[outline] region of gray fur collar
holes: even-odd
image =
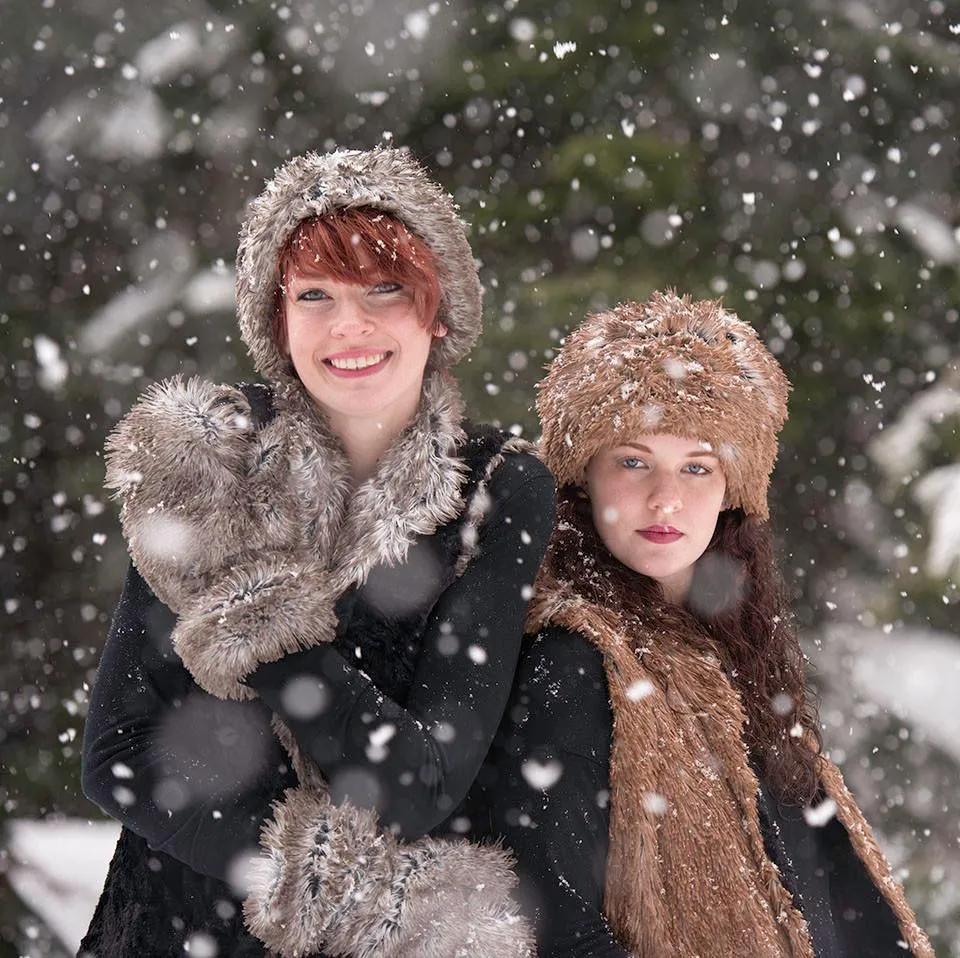
[[[170,380],[152,387],[118,425],[107,442],[107,484],[122,499],[121,520],[133,560],[153,591],[180,616],[174,634],[175,647],[200,685],[221,698],[249,698],[253,694],[242,681],[259,664],[334,637],[333,602],[349,587],[362,584],[373,566],[401,564],[414,537],[429,534],[461,513],[466,466],[456,453],[462,438],[462,405],[455,381],[437,372],[426,380],[417,415],[380,461],[376,474],[351,495],[349,464],[341,445],[301,386],[281,385],[275,399],[276,416],[262,430],[255,427],[247,400],[240,390],[197,380]]]
[[[456,382],[446,374],[436,373],[426,379],[415,419],[397,438],[379,462],[375,474],[350,496],[349,464],[338,440],[331,434],[322,415],[300,386],[281,386],[274,401],[278,418],[290,419],[292,427],[310,438],[299,443],[302,492],[316,502],[323,496],[325,508],[313,531],[315,546],[334,575],[332,582],[337,594],[365,581],[371,568],[378,564],[395,565],[401,563],[414,536],[428,535],[460,514],[465,504],[460,489],[466,478],[467,466],[458,456],[458,446],[464,441],[462,400]]]
[[[274,291],[279,283],[278,252],[301,220],[340,208],[367,206],[395,215],[436,253],[442,297],[439,318],[447,327],[449,335],[434,341],[430,368],[447,368],[467,354],[481,331],[481,288],[474,259],[453,199],[429,177],[407,150],[382,147],[369,151],[340,151],[328,154],[310,153],[296,157],[278,169],[261,194],[250,205],[241,231],[238,251],[236,294],[240,329],[257,371],[276,382],[291,382],[295,377],[288,357],[279,350],[271,331]]]

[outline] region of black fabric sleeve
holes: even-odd
[[[170,638],[175,615],[155,597],[137,571],[131,567],[107,638],[91,696],[83,735],[82,786],[84,793],[107,814],[146,840],[151,847],[170,855],[199,872],[225,881],[242,855],[257,851],[261,823],[270,815],[270,804],[288,784],[285,756],[270,727],[270,713],[261,703],[220,701],[197,687],[172,648]]]
[[[521,642],[523,622],[532,584],[551,532],[554,515],[553,477],[537,459],[525,454],[507,456],[491,478],[489,510],[478,539],[478,551],[463,574],[441,595],[428,620],[410,691],[403,706],[381,693],[371,680],[330,646],[314,648],[260,667],[247,681],[286,722],[300,744],[316,761],[329,781],[334,799],[377,810],[383,823],[408,840],[425,835],[449,817],[468,792],[488,752],[509,698]],[[325,687],[329,703],[322,713],[304,720],[285,708],[283,691],[290,680],[307,678]]]
[[[498,787],[492,791],[495,824],[517,857],[524,908],[536,921],[539,958],[628,958],[630,952],[617,941],[602,912],[608,844],[609,756],[612,731],[612,717],[601,653],[579,634],[560,629],[548,629],[533,639],[525,648],[500,742]]]

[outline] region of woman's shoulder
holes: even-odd
[[[467,465],[469,478],[463,493],[489,521],[495,515],[506,521],[520,519],[533,535],[531,525],[548,537],[555,513],[555,484],[551,473],[538,457],[531,443],[498,427],[464,421],[466,437],[460,455]]]
[[[529,492],[542,496],[548,494],[552,504],[555,496],[555,482],[550,471],[538,457],[532,447],[516,444],[505,446],[502,452],[502,460],[498,463],[491,480],[499,491],[507,495],[530,486]]]
[[[606,689],[607,684],[602,652],[584,635],[578,631],[559,625],[549,625],[525,637],[521,654],[520,674],[529,683],[543,685],[571,685],[581,688]]]
[[[491,460],[494,470],[504,478],[512,476],[531,478],[553,477],[540,458],[533,443],[499,426],[465,419],[462,424],[466,438],[461,453],[467,458],[480,456]]]
[[[595,761],[602,759],[609,747],[612,719],[607,680],[601,653],[585,637],[574,631],[559,627],[550,627],[526,637],[516,681],[512,706],[510,710],[511,719],[520,733],[542,744],[548,740],[563,750],[575,753]]]

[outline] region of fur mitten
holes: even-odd
[[[122,499],[121,519],[133,561],[156,595],[180,616],[173,635],[174,646],[199,686],[219,697],[240,699],[256,697],[242,682],[258,665],[335,637],[334,591],[317,557],[317,542],[307,541],[303,500],[296,490],[316,487],[314,474],[320,455],[276,419],[258,428],[244,392],[198,379],[182,380],[178,377],[152,386],[117,426],[108,439],[106,484]]]
[[[151,386],[108,436],[105,453],[106,472],[105,485],[122,501],[121,522],[133,561],[156,595],[178,614],[242,555],[287,547],[300,536],[295,510],[277,507],[275,489],[284,487],[291,463],[279,423],[257,430],[248,401],[241,390],[196,379],[184,381],[177,377]]]
[[[334,611],[334,599],[329,590],[329,573],[316,563],[300,562],[280,552],[256,557],[246,557],[181,612],[172,635],[175,649],[198,685],[217,697],[227,699],[252,699],[257,694],[243,682],[260,665],[333,639],[336,633],[337,620]]]
[[[300,788],[288,790],[264,829],[261,842],[266,854],[253,865],[244,910],[248,928],[283,958],[296,958],[321,951],[358,958],[448,958],[462,955],[474,958],[528,958],[535,954],[533,936],[509,895],[516,882],[509,855],[498,847],[426,838],[407,845],[378,829],[374,813],[345,804],[335,807],[326,795]]]

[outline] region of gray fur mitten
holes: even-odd
[[[427,838],[406,844],[379,830],[374,813],[345,804],[335,807],[326,795],[300,788],[288,790],[261,834],[264,855],[254,864],[244,911],[248,929],[283,958],[299,958],[318,952],[362,958],[533,958],[535,947],[532,932],[510,896],[516,882],[509,855],[498,847]]]
[[[329,590],[329,573],[317,563],[302,563],[282,553],[247,558],[190,603],[180,614],[172,636],[175,649],[198,685],[221,699],[255,699],[256,693],[243,682],[259,665],[334,639],[338,622],[334,611],[334,599]]]
[[[177,377],[151,386],[111,433],[106,446],[106,483],[122,501],[121,519],[133,562],[155,594],[179,616],[172,642],[199,686],[221,698],[242,699],[256,697],[243,681],[257,666],[335,637],[334,588],[318,554],[318,540],[308,538],[305,493],[331,491],[329,502],[339,503],[338,474],[321,486],[316,475],[325,458],[280,416],[258,429],[246,396],[237,388]]]
[[[121,521],[133,562],[156,595],[178,614],[240,555],[281,548],[300,540],[300,518],[295,509],[278,507],[276,489],[285,487],[291,463],[279,424],[269,424],[260,431],[255,427],[250,406],[241,390],[196,379],[184,381],[177,377],[152,385],[109,435],[105,447],[106,485],[122,503]]]

